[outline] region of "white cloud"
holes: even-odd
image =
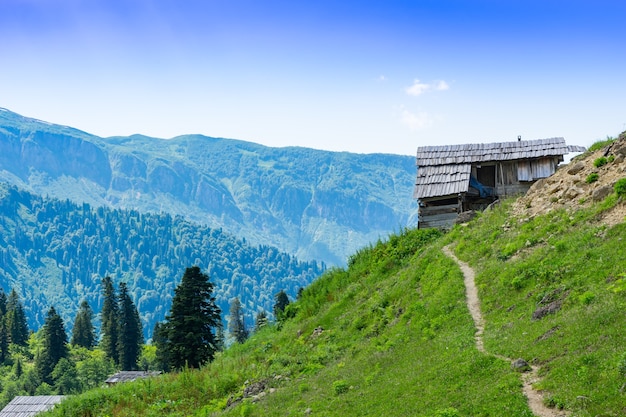
[[[414,96],[418,96],[430,89],[430,85],[423,83],[421,83],[419,79],[415,79],[412,85],[406,89],[406,93],[409,95]]]
[[[410,131],[415,131],[429,127],[433,124],[434,120],[430,115],[426,112],[413,113],[405,109],[401,112],[401,122],[409,127]]]
[[[450,87],[448,83],[446,81],[440,80],[439,82],[438,80],[434,86],[435,90],[442,91],[446,91],[450,89]]]
[[[449,90],[450,86],[446,81],[441,80],[430,83],[422,83],[419,79],[415,79],[412,85],[405,90],[408,95],[413,96],[418,96],[430,90],[440,91],[444,91]]]
[[[387,81],[387,77],[385,75],[381,75],[378,77],[378,81],[383,82]]]

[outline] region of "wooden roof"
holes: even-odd
[[[29,417],[34,416],[44,411],[49,410],[62,401],[66,397],[59,395],[52,395],[50,396],[15,396],[0,412],[0,417]]]
[[[559,138],[493,143],[429,146],[419,147],[417,151],[417,167],[437,165],[471,163],[513,160],[554,156],[561,156],[571,152],[586,151],[583,147],[566,145],[564,138]]]
[[[156,371],[120,371],[107,379],[104,383],[110,384],[114,384],[124,382],[130,382],[139,379],[146,378],[159,375],[162,372]]]
[[[471,164],[449,164],[451,165],[428,166],[418,168],[416,185],[414,194],[414,198],[421,199],[426,197],[437,196],[456,195],[459,193],[468,191],[471,168]]]
[[[546,139],[493,143],[430,146],[418,147],[417,152],[417,177],[414,198],[419,199],[449,196],[468,191],[472,164],[501,161],[548,158],[559,157],[571,152],[582,152],[586,150],[583,146],[568,146],[563,138],[550,138]]]

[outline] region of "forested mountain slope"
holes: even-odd
[[[534,389],[541,392],[545,405],[557,414],[575,417],[626,416],[626,260],[626,224],[623,217],[626,195],[625,159],[617,154],[618,146],[576,160],[558,172],[557,179],[533,190],[535,198],[554,196],[552,208],[535,213],[532,200],[506,201],[445,235],[433,230],[407,230],[385,242],[364,248],[350,258],[347,268],[332,268],[304,290],[299,300],[288,307],[285,321],[254,334],[245,344],[231,347],[204,369],[165,375],[154,380],[94,391],[68,400],[53,414],[66,417],[93,415],[138,416],[163,415],[218,416],[350,415],[448,417],[485,416],[533,416],[523,392],[521,375],[506,358],[521,358],[538,368]],[[473,268],[484,321],[484,353],[477,348],[475,326],[466,303],[464,278],[458,265],[441,251],[445,245]],[[599,175],[597,180],[620,177],[595,189],[595,182],[577,181],[569,170],[578,163]],[[569,199],[566,186],[572,180],[582,191],[578,198]],[[558,183],[564,189],[555,196],[554,185]],[[610,187],[600,197],[596,190],[606,186]],[[594,160],[604,157],[602,164]]]
[[[293,256],[269,246],[252,245],[218,229],[209,228],[169,214],[141,213],[132,210],[110,209],[37,196],[5,184],[0,184],[0,284],[4,289],[15,288],[23,300],[31,328],[35,331],[42,325],[47,309],[53,304],[70,328],[81,299],[87,299],[94,311],[99,312],[102,304],[101,279],[109,275],[117,282],[127,282],[129,291],[139,310],[147,337],[151,335],[155,322],[163,319],[169,308],[175,287],[186,267],[197,265],[209,274],[216,287],[216,299],[223,313],[227,315],[230,299],[236,297],[241,300],[250,327],[259,308],[271,312],[274,294],[284,289],[294,298],[299,288],[306,286],[321,273],[323,266],[313,261],[300,261]]]
[[[348,255],[364,245],[408,225],[416,223],[416,206],[412,193],[416,170],[414,157],[377,154],[367,155],[321,151],[303,148],[271,148],[248,142],[191,135],[166,140],[140,136],[101,138],[67,127],[55,125],[21,116],[0,108],[0,179],[36,193],[98,206],[105,206],[181,215],[191,220],[227,231],[254,243],[275,246],[302,259],[323,261],[329,264],[344,265]]]

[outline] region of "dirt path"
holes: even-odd
[[[477,288],[475,282],[475,274],[473,269],[466,263],[458,259],[451,250],[449,245],[443,248],[443,252],[458,264],[464,276],[464,281],[466,292],[466,297],[467,305],[474,322],[476,329],[475,338],[476,346],[479,351],[506,361],[512,362],[514,361],[510,358],[488,352],[485,349],[483,341],[484,327],[484,321],[481,312]],[[523,385],[523,392],[528,400],[529,407],[535,416],[542,417],[567,417],[568,413],[550,408],[546,407],[543,402],[543,397],[540,391],[534,390],[533,385],[541,379],[538,376],[538,367],[531,365],[531,371],[521,374]]]

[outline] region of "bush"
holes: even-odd
[[[585,292],[579,296],[579,301],[584,305],[588,305],[592,303],[596,297],[594,293],[590,291]]]
[[[614,186],[614,190],[618,197],[622,197],[626,196],[626,178],[622,178],[616,182]]]
[[[457,409],[453,408],[447,408],[445,409],[436,410],[435,417],[459,417],[460,415]]]
[[[590,184],[597,181],[599,178],[599,174],[594,172],[592,173],[590,173],[586,178],[586,183]]]
[[[593,163],[596,168],[598,168],[607,164],[608,162],[607,158],[605,157],[601,157],[596,159],[595,159]]]
[[[345,393],[349,390],[349,386],[348,383],[344,380],[338,380],[333,382],[333,388],[336,395],[339,395]]]

